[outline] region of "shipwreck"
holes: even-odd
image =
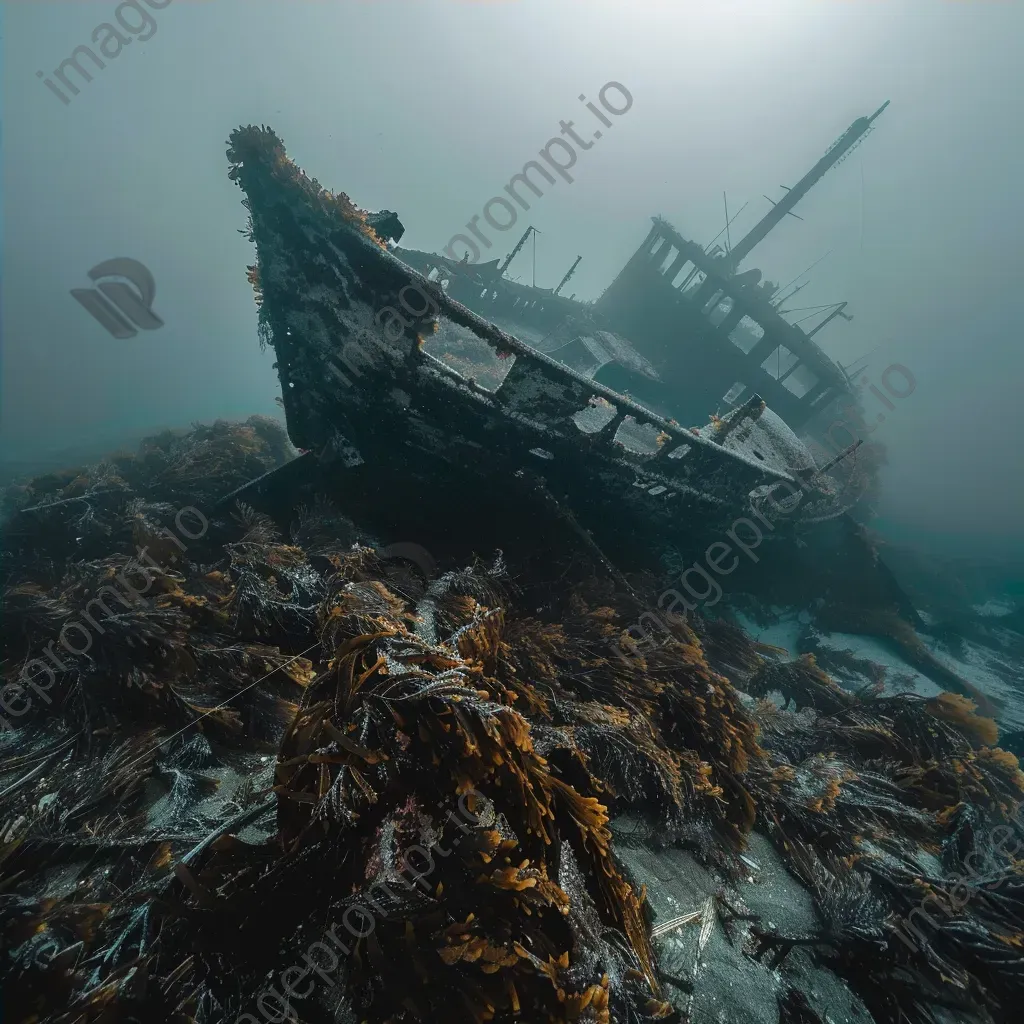
[[[785,194],[736,244],[701,244],[686,238],[662,217],[655,217],[648,235],[611,284],[595,302],[583,303],[561,293],[583,257],[579,257],[556,288],[539,288],[508,279],[507,270],[534,230],[530,226],[506,258],[478,264],[396,246],[394,251],[405,263],[442,284],[451,297],[565,364],[664,415],[682,420],[704,419],[709,411],[734,409],[757,394],[795,431],[824,418],[854,392],[847,370],[832,361],[813,339],[837,317],[851,319],[843,302],[819,307],[818,323],[808,331],[784,319],[783,305],[803,288],[772,284],[758,268],[739,269],[754,249],[786,217],[828,171],[848,158],[870,133],[889,101],[869,116],[858,118],[794,186],[784,188]],[[731,222],[726,204],[726,236]]]
[[[243,189],[258,260],[249,270],[259,303],[261,338],[274,347],[290,438],[306,454],[293,465],[228,497],[253,501],[284,519],[316,490],[340,493],[371,522],[380,514],[380,487],[387,487],[386,534],[415,538],[427,548],[462,538],[467,556],[480,547],[474,530],[485,520],[526,558],[551,557],[527,522],[554,511],[563,533],[556,536],[598,551],[613,573],[622,565],[662,573],[666,557],[685,566],[743,519],[758,550],[735,578],[800,581],[801,598],[890,608],[913,624],[918,616],[849,512],[850,498],[829,472],[857,451],[857,443],[820,466],[793,430],[846,393],[848,379],[803,332],[784,321],[749,272],[736,275],[729,270],[868,129],[879,112],[856,123],[759,226],[728,253],[707,254],[661,221],[593,309],[557,295],[542,295],[501,277],[504,266],[474,266],[396,247],[405,229],[394,212],[367,213],[294,167],[272,130],[250,127],[231,139],[231,175]],[[703,427],[684,427],[671,411],[720,406],[725,381],[735,402]],[[751,376],[767,350],[773,363],[784,343],[802,362],[786,362],[777,379]],[[631,376],[628,396],[602,381],[602,353],[619,353],[613,365]],[[763,508],[799,494],[796,511],[767,520]],[[651,385],[651,405],[639,401],[636,378]],[[816,373],[815,382],[795,388],[801,369]],[[732,385],[738,375],[757,384],[758,392]]]
[[[6,612],[0,652],[0,892],[0,985],[12,1024],[248,1024],[289,1020],[320,1024],[704,1024],[1005,1024],[1024,993],[1023,773],[984,708],[953,692],[925,695],[838,684],[807,649],[796,656],[753,640],[717,608],[667,616],[658,643],[638,642],[629,625],[655,604],[664,568],[681,564],[783,493],[800,493],[800,505],[765,536],[741,582],[766,610],[777,596],[811,610],[807,633],[844,612],[924,657],[901,592],[791,425],[755,393],[701,427],[688,427],[488,320],[396,255],[397,216],[368,213],[301,173],[270,129],[248,126],[229,138],[230,173],[246,194],[261,339],[275,348],[288,429],[265,417],[160,434],[99,464],[35,478],[9,493],[0,541]],[[635,344],[607,324],[582,337],[631,362]],[[706,287],[711,303],[722,280],[746,317],[754,307],[727,273]],[[658,289],[646,252],[629,273]],[[413,541],[437,560],[417,565],[399,541]],[[652,352],[637,372],[669,377]],[[182,509],[204,510],[198,529]]]

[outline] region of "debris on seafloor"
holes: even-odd
[[[595,560],[563,596],[556,616],[538,614],[526,578],[499,557],[423,579],[324,500],[301,511],[285,533],[254,509],[214,501],[248,475],[273,468],[288,445],[270,424],[260,420],[147,441],[139,456],[35,481],[18,493],[2,538],[7,591],[3,659],[8,729],[0,738],[0,891],[6,1021],[257,1020],[344,1021],[1003,1020],[1024,989],[1020,956],[1024,876],[994,829],[1016,837],[1024,783],[1015,758],[995,749],[996,727],[961,696],[844,697],[810,659],[788,665],[724,620],[673,619],[664,645],[620,659],[611,652],[647,594],[622,592]],[[794,695],[795,713],[756,696],[771,689]],[[23,671],[50,648],[54,672]],[[967,900],[956,891],[962,877],[978,879]],[[199,509],[206,530],[178,513]]]
[[[35,480],[11,494],[0,542],[5,587],[0,794],[0,928],[5,1019],[14,1022],[454,1022],[763,1021],[767,1024],[1007,1022],[1024,991],[1024,862],[1019,860],[1024,777],[1015,757],[998,748],[998,726],[962,694],[894,695],[842,690],[810,656],[791,662],[723,617],[665,615],[660,643],[638,643],[630,627],[658,602],[658,558],[718,539],[752,491],[802,479],[767,411],[749,406],[781,442],[756,459],[748,426],[692,433],[557,365],[462,308],[391,258],[374,235],[400,231],[393,215],[370,217],[297,172],[272,132],[248,128],[231,137],[232,173],[248,194],[263,335],[276,349],[293,452],[280,428],[261,418],[147,440],[137,456]],[[422,322],[374,345],[363,331],[412,279],[434,298],[442,330],[454,324],[515,361],[491,391],[421,351]],[[826,482],[810,482],[806,529],[850,540],[832,566],[835,606],[899,618],[899,598],[871,564],[843,590],[839,578],[865,551],[837,517]],[[328,362],[357,334],[365,349],[357,387],[330,384]],[[627,416],[654,434],[647,453],[614,439]],[[589,432],[574,418],[591,408],[612,418]],[[537,448],[559,473],[524,473]],[[776,576],[765,543],[760,591],[771,592]],[[789,587],[806,564],[789,561]]]

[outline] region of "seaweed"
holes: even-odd
[[[671,1003],[695,985],[659,960],[658,931],[643,888],[620,859],[614,820],[635,822],[628,842],[689,851],[725,880],[738,875],[751,830],[765,832],[818,907],[819,927],[796,935],[737,911],[752,940],[748,952],[789,977],[790,952],[803,947],[847,981],[880,1024],[934,1020],[940,1006],[1005,1020],[1024,988],[1020,959],[1024,877],[1014,851],[991,841],[996,827],[1019,839],[1024,779],[1015,756],[997,747],[998,727],[962,696],[845,692],[809,655],[788,663],[725,620],[669,617],[660,644],[641,648],[627,630],[653,586],[647,575],[610,576],[601,557],[538,609],[535,582],[500,555],[462,565],[438,551],[440,570],[429,581],[397,564],[336,505],[318,497],[285,524],[242,502],[215,503],[207,471],[229,492],[242,474],[271,467],[282,454],[251,422],[147,441],[111,488],[108,464],[27,485],[0,541],[8,577],[4,685],[24,688],[22,670],[69,622],[81,620],[108,581],[146,569],[150,582],[138,600],[109,601],[87,652],[65,652],[45,695],[0,735],[0,967],[12,1021],[230,1021],[273,1004],[267,978],[306,963],[308,978],[286,1003],[303,1021],[643,1021],[679,1019]],[[181,548],[165,536],[187,504],[207,511],[208,529]],[[789,982],[780,988],[780,1020],[809,1024],[815,1011]],[[776,691],[796,702],[798,713],[760,698]],[[95,529],[83,530],[77,499],[86,497]],[[149,544],[164,562],[139,563],[136,548]],[[974,879],[966,902],[957,880]]]

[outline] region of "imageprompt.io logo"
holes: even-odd
[[[115,258],[97,264],[87,274],[97,284],[96,288],[73,288],[70,293],[113,337],[120,339],[135,337],[137,329],[154,330],[165,324],[151,309],[155,294],[155,282],[151,272],[141,263],[131,258]]]

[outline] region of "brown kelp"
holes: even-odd
[[[756,915],[738,915],[748,954],[781,972],[780,1020],[813,1022],[816,1013],[789,967],[793,949],[810,950],[858,994],[879,1024],[931,1020],[942,1005],[981,1020],[1003,1020],[1021,994],[1022,865],[992,831],[1023,838],[1017,816],[1024,789],[1016,759],[996,748],[997,728],[960,695],[883,697],[841,690],[809,657],[790,662],[724,620],[671,618],[658,645],[637,644],[628,631],[644,594],[640,576],[628,595],[598,561],[547,611],[526,600],[528,580],[500,557],[441,567],[431,579],[393,560],[335,506],[319,500],[284,525],[245,505],[213,500],[286,455],[263,422],[148,441],[139,457],[27,484],[1,537],[8,613],[3,666],[7,697],[20,686],[33,702],[0,737],[0,965],[10,1021],[225,1021],[281,1018],[284,1002],[299,1021],[647,1021],[681,1019],[661,970],[647,897],[623,859],[610,825],[628,815],[633,843],[689,851],[726,883],[737,874],[752,829],[766,832],[817,905],[820,927],[791,933]],[[58,643],[71,621],[90,628],[92,645],[76,655]],[[22,673],[52,639],[63,669]],[[201,511],[207,528],[174,533],[186,506]],[[100,607],[92,602],[123,575],[134,585]],[[796,712],[765,699],[774,692],[795,699]],[[45,701],[25,681],[41,680]]]

